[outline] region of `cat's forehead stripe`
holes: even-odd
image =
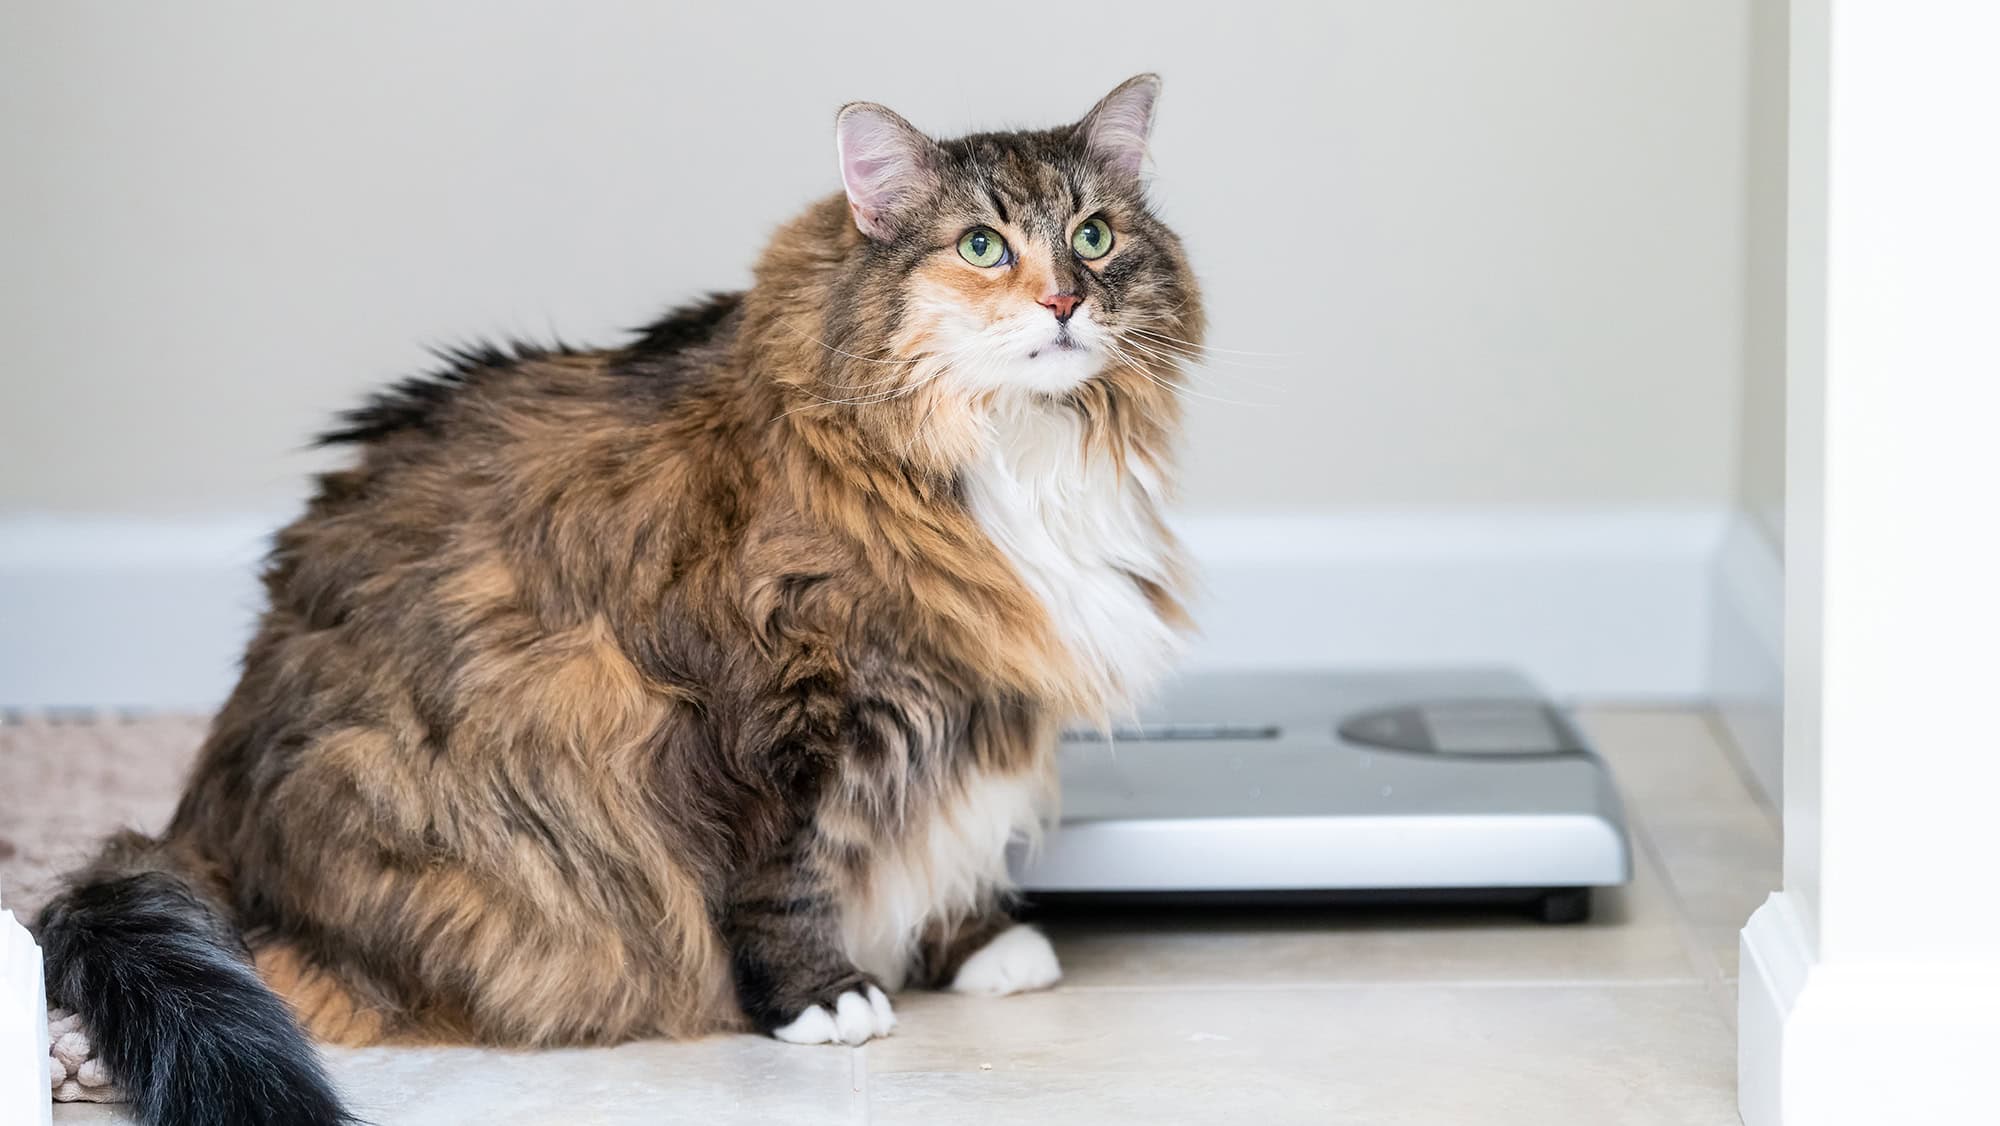
[[[1039,240],[1066,241],[1071,220],[1081,212],[1086,196],[1079,169],[1070,161],[1059,162],[1042,154],[1008,151],[987,166],[967,168],[967,174],[1001,223],[1014,225]]]
[[[1083,194],[1082,171],[1073,154],[1054,144],[1041,144],[1030,147],[1003,145],[990,139],[970,145],[961,155],[960,168],[965,179],[980,186],[1010,212],[1027,206],[1060,207],[1059,201],[1068,199],[1072,206],[1080,206]]]

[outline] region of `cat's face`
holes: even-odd
[[[959,391],[1063,395],[1118,365],[1160,372],[1194,348],[1200,320],[1196,290],[1178,241],[1148,210],[1139,177],[1159,81],[1143,75],[1120,86],[1076,125],[1038,132],[984,134],[935,143],[882,107],[847,106],[838,122],[843,177],[854,222],[865,238],[856,284],[885,295],[894,320],[880,345],[890,361],[903,363],[903,382],[936,379]]]

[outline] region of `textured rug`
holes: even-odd
[[[0,899],[25,919],[47,898],[62,872],[88,860],[103,837],[122,826],[153,832],[164,827],[208,722],[206,716],[132,716],[86,713],[30,714],[9,713],[0,718]]]
[[[48,898],[62,873],[88,860],[105,834],[126,826],[154,833],[165,825],[208,721],[205,717],[67,713],[0,716],[0,903],[25,921]],[[51,1069],[54,1096],[60,1101],[118,1101],[123,1099],[91,1055],[73,1016],[51,1013]]]

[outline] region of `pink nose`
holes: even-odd
[[[1052,311],[1058,322],[1065,324],[1071,317],[1075,309],[1082,301],[1081,295],[1070,293],[1057,293],[1040,299],[1039,304]]]

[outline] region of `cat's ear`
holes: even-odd
[[[867,236],[880,240],[892,237],[906,208],[935,191],[941,183],[939,171],[942,154],[936,144],[891,110],[873,103],[851,103],[840,110],[836,123],[836,135],[842,179],[856,226]]]
[[[1161,83],[1157,74],[1145,73],[1128,79],[1103,98],[1075,128],[1091,154],[1118,173],[1135,179],[1139,176],[1146,152]]]

